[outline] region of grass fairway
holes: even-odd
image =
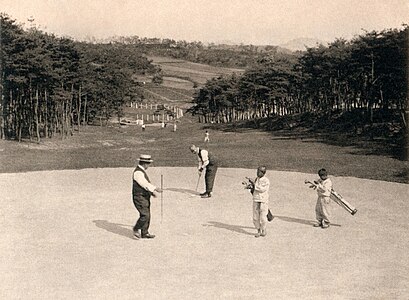
[[[0,263],[0,299],[406,299],[409,292],[408,245],[408,225],[405,221],[409,205],[406,200],[409,185],[348,177],[333,177],[334,186],[359,209],[354,217],[332,203],[332,226],[325,230],[312,227],[316,194],[303,184],[304,178],[313,179],[316,175],[297,172],[268,171],[267,175],[272,183],[270,207],[276,217],[268,226],[268,236],[255,239],[251,216],[251,202],[249,193],[241,187],[243,176],[254,176],[255,170],[236,168],[221,168],[217,174],[214,197],[205,200],[193,195],[197,177],[195,168],[153,167],[148,170],[153,183],[159,184],[161,174],[164,178],[163,215],[161,219],[161,198],[152,199],[152,213],[151,232],[158,236],[153,240],[132,240],[132,230],[137,214],[130,197],[132,168],[111,168],[0,174],[0,189],[2,193],[2,206],[0,222],[0,252],[2,259]]]
[[[241,128],[233,129],[213,126],[207,127],[186,115],[177,125],[177,131],[173,133],[171,124],[164,129],[160,128],[159,124],[148,124],[146,131],[142,132],[140,126],[106,127],[88,126],[67,139],[44,139],[41,144],[26,142],[0,141],[0,172],[16,172],[48,170],[118,167],[132,167],[141,153],[153,154],[156,166],[167,166],[186,167],[196,165],[196,160],[188,148],[192,143],[209,149],[217,156],[223,168],[249,168],[254,169],[262,163],[272,170],[311,173],[316,173],[321,167],[327,168],[330,174],[337,176],[347,176],[403,183],[408,183],[408,163],[385,155],[369,155],[371,144],[365,149],[355,146],[344,146],[334,145],[314,136],[299,137],[290,133],[271,133],[253,129]],[[210,144],[203,145],[205,127],[210,133]]]
[[[156,64],[160,66],[165,76],[169,77],[182,78],[189,78],[192,82],[196,82],[200,84],[204,84],[208,80],[220,76],[225,75],[229,75],[234,73],[239,74],[243,73],[245,71],[243,69],[231,68],[217,67],[204,64],[190,62],[188,61],[176,59],[161,57],[153,57],[147,57],[152,60],[154,64]]]

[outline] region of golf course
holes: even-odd
[[[371,5],[330,1],[311,4],[265,1],[209,2],[169,1],[165,3],[132,1],[7,1],[6,10],[13,14],[26,10],[27,15],[15,17],[0,10],[0,300],[96,299],[201,300],[306,299],[409,300],[409,200],[408,70],[407,65],[409,27],[402,3],[387,4],[375,0]],[[403,17],[400,23],[383,23],[389,18]]]
[[[406,220],[408,186],[403,176],[407,167],[406,163],[386,156],[362,154],[364,150],[334,145],[313,138],[281,137],[256,129],[221,130],[197,123],[193,118],[183,117],[177,131],[152,124],[143,132],[139,126],[86,127],[69,139],[44,141],[40,144],[0,141],[2,207],[0,220],[2,261],[0,265],[2,286],[1,299],[250,299],[406,299],[408,292],[408,226]],[[132,228],[138,217],[131,198],[132,173],[139,155],[144,153],[151,154],[154,160],[153,166],[148,170],[152,183],[159,186],[163,177],[164,192],[160,197],[152,199],[150,231],[157,236],[152,240],[136,240],[132,238]],[[316,192],[303,183],[317,178],[316,171],[322,167],[327,168],[336,190],[359,210],[353,217],[335,203],[331,203],[332,223],[329,229],[314,228]],[[262,164],[268,167],[267,176],[270,180],[270,207],[275,217],[267,226],[267,236],[256,239],[252,220],[251,196],[241,183],[246,176],[255,177],[257,167]],[[189,152],[190,143],[203,146],[218,157],[221,165],[217,174],[213,198],[202,199],[198,194],[205,187],[202,177],[197,191],[196,157]],[[210,131],[210,143],[203,145],[204,128]]]

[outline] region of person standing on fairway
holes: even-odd
[[[209,198],[212,196],[212,192],[215,178],[218,166],[217,162],[214,156],[206,150],[193,145],[189,148],[191,152],[197,155],[198,159],[198,167],[199,177],[206,168],[205,175],[205,183],[206,191],[199,195],[203,198]]]
[[[313,182],[318,185],[316,189],[317,191],[318,197],[315,210],[316,212],[316,216],[317,222],[314,227],[328,228],[330,223],[329,218],[330,213],[329,212],[330,197],[332,188],[332,182],[328,175],[326,169],[321,169],[317,172],[320,178],[319,180]]]
[[[250,190],[253,196],[253,223],[257,231],[255,237],[266,236],[267,215],[269,208],[269,191],[270,183],[269,179],[265,175],[267,170],[265,166],[260,166],[257,170],[257,176],[255,180],[251,181],[251,186]]]
[[[209,143],[210,141],[209,137],[209,133],[206,129],[204,141],[206,144],[206,142]]]
[[[140,216],[133,228],[133,234],[136,239],[143,238],[151,239],[155,237],[155,235],[150,234],[148,230],[150,223],[150,200],[151,196],[157,197],[156,196],[155,192],[162,193],[162,189],[151,184],[148,176],[146,171],[150,165],[153,161],[150,155],[141,154],[140,156],[138,165],[135,169],[133,175],[133,186],[132,190],[133,202],[140,215]]]

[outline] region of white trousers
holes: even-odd
[[[330,209],[329,211],[330,203],[330,198],[328,197],[318,197],[315,210],[316,212],[316,218],[319,223],[325,222],[326,224],[330,223],[329,219],[330,215]]]
[[[267,222],[268,204],[269,203],[258,202],[254,202],[253,200],[253,222],[256,229],[259,230],[259,229],[264,230],[266,229]]]

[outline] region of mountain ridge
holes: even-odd
[[[326,46],[327,42],[324,41],[316,38],[310,38],[302,37],[300,38],[293,39],[283,44],[278,45],[279,47],[289,49],[287,50],[296,51],[305,51],[307,47],[312,48],[310,47],[315,47],[321,44]]]

